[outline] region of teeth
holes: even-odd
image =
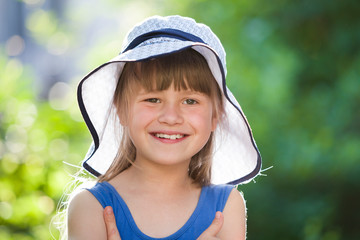
[[[185,136],[180,134],[171,135],[159,133],[155,134],[157,136],[155,137],[169,139],[173,140],[182,138],[183,137]]]

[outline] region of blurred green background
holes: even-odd
[[[117,55],[120,50],[123,37],[134,24],[153,14],[163,15],[178,14],[192,17],[210,26],[222,41],[227,52],[228,84],[241,104],[247,116],[263,158],[263,168],[273,167],[247,185],[239,186],[247,201],[248,213],[248,240],[276,239],[333,240],[347,239],[360,239],[360,71],[360,1],[356,0],[262,0],[156,0],[152,1],[90,0],[69,1],[43,0],[0,0],[0,209],[0,239],[49,239],[58,237],[58,233],[50,223],[65,187],[78,168],[68,164],[79,165],[91,141],[90,136],[77,108],[76,95],[76,86],[81,77],[98,65]]]

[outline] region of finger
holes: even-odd
[[[202,233],[198,239],[208,239],[212,237],[216,237],[216,236],[220,231],[222,227],[224,219],[222,213],[218,211],[216,214],[214,219],[210,226]]]
[[[205,232],[207,232],[208,236],[214,237],[218,234],[222,227],[223,223],[223,215],[220,211],[216,212],[215,218],[212,223]]]
[[[121,240],[116,224],[116,222],[114,214],[111,206],[107,206],[104,210],[104,219],[106,227],[107,235],[107,240]]]

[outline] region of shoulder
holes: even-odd
[[[68,234],[69,239],[106,239],[106,233],[105,224],[103,218],[103,208],[94,196],[87,190],[82,190],[74,196],[71,200],[69,204],[68,211]]]
[[[246,239],[246,210],[245,201],[242,194],[235,188],[233,188],[230,193],[223,212],[224,218],[224,223],[222,228],[218,236],[221,239]]]
[[[102,209],[102,206],[94,196],[94,195],[87,190],[84,189],[75,194],[71,199],[69,204],[68,213],[70,217],[70,214],[77,213],[87,209],[89,211],[88,207],[91,207],[91,209]]]
[[[241,210],[246,210],[245,207],[245,200],[241,191],[240,193],[236,188],[232,188],[231,193],[230,191],[229,197],[227,203],[225,207],[225,211],[228,206],[228,208],[234,205],[241,208]]]

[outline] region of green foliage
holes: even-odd
[[[234,0],[152,1],[152,5],[139,0],[135,0],[127,4],[116,1],[106,1],[114,12],[121,11],[124,18],[140,5],[144,14],[179,14],[189,16],[209,25],[222,41],[227,52],[228,84],[241,104],[250,122],[263,158],[263,168],[274,167],[264,173],[267,177],[257,177],[256,182],[238,187],[244,192],[248,209],[248,236],[249,240],[264,239],[288,239],[323,240],[356,239],[360,236],[358,225],[360,189],[359,171],[360,139],[360,94],[360,27],[359,16],[360,3],[355,0],[315,1],[305,0],[286,1]],[[65,185],[70,179],[68,172],[74,173],[74,169],[63,164],[62,160],[78,165],[90,141],[85,125],[79,120],[74,91],[67,94],[67,107],[58,107],[56,99],[45,101],[38,100],[31,89],[32,71],[15,58],[0,57],[0,177],[0,239],[50,239],[49,224]],[[71,34],[64,34],[54,15],[41,11],[34,11],[29,20],[29,27],[35,39],[41,43],[48,41],[57,44],[74,41],[77,29]],[[81,66],[85,71],[114,56],[119,47],[118,41],[106,44],[107,39],[118,39],[116,28],[112,36],[104,36],[100,45],[90,51]],[[80,22],[73,8],[69,18]],[[69,89],[76,90],[70,83]],[[129,16],[133,21],[136,16]]]
[[[0,113],[0,177],[0,239],[50,239],[49,224],[53,215],[64,188],[70,179],[69,172],[74,174],[74,169],[69,168],[67,173],[63,160],[77,165],[81,160],[81,155],[85,150],[89,141],[87,131],[83,123],[73,120],[69,110],[65,111],[57,111],[50,107],[49,103],[37,100],[32,90],[31,79],[31,71],[18,60],[1,57],[0,62],[0,68],[4,70],[0,74]],[[76,108],[75,97],[72,106]]]

